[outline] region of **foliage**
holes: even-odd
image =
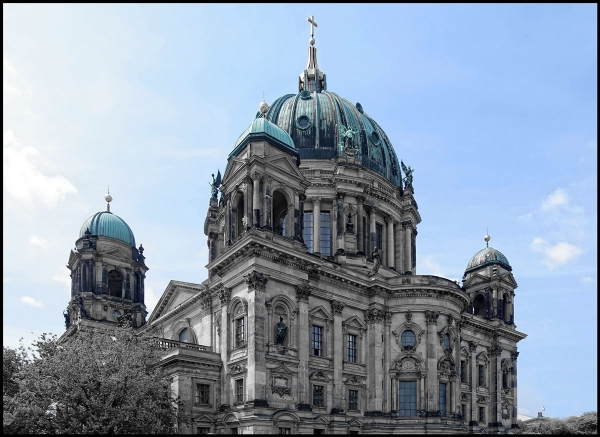
[[[80,330],[60,344],[55,336],[43,334],[33,345],[33,358],[8,348],[4,348],[4,363],[9,362],[10,370],[4,370],[4,412],[3,433],[29,433],[34,434],[79,433],[126,434],[173,433],[177,418],[177,409],[174,401],[170,396],[168,383],[159,366],[160,350],[151,338],[136,336],[130,328],[122,328],[110,333],[97,330]]]
[[[524,422],[519,420],[519,426],[523,434],[557,434],[561,435],[574,434],[597,434],[597,412],[587,412],[580,416],[574,416],[563,419],[554,419],[550,418],[538,419],[534,419]]]

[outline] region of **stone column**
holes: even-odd
[[[297,406],[298,410],[312,410],[310,405],[309,382],[309,359],[310,337],[310,328],[308,320],[308,300],[311,293],[311,288],[306,284],[296,285],[296,296],[298,303],[298,317],[297,326],[298,335],[297,339],[298,351],[298,384],[297,388],[298,394],[298,402]]]
[[[427,329],[426,333],[427,337],[427,343],[426,362],[427,367],[426,410],[428,414],[436,412],[438,409],[438,388],[439,390],[437,374],[437,347],[438,342],[436,329],[439,312],[435,311],[425,311],[425,314]]]
[[[264,212],[265,222],[265,229],[273,231],[272,216],[273,212],[272,211],[272,195],[271,184],[272,180],[270,177],[266,177],[265,190],[265,208]]]
[[[210,231],[208,236],[209,258],[209,263],[213,261],[216,257],[217,253],[216,248],[216,246],[218,235],[217,233]]]
[[[368,325],[368,347],[367,372],[368,376],[367,381],[367,393],[368,397],[367,402],[367,411],[374,411],[383,412],[383,379],[384,381],[383,368],[382,325],[384,317],[384,312],[378,308],[371,308],[365,311],[365,320]]]
[[[357,224],[356,222],[357,230],[357,252],[365,252],[364,243],[364,232],[363,219],[364,211],[363,213],[364,203],[365,197],[360,195],[356,196],[357,204]]]
[[[254,221],[253,222],[255,227],[260,227],[261,223],[260,200],[259,196],[260,192],[259,193],[260,175],[256,172],[252,173],[253,187],[253,217]]]
[[[306,196],[304,193],[300,193],[298,197],[299,199],[299,233],[298,231],[300,241],[304,242],[304,237],[303,233],[304,227],[304,206],[306,198]]]
[[[246,223],[244,231],[250,229],[253,225],[253,180],[248,176],[245,180],[245,191],[244,195],[245,199],[245,211]]]
[[[517,399],[517,360],[519,353],[516,348],[515,350],[511,352],[512,365],[511,372],[511,378],[510,385],[512,390],[513,402],[513,406],[511,414],[511,428],[519,428],[517,420],[518,418]]]
[[[403,239],[404,233],[402,226],[398,225],[399,226],[395,226],[395,234],[396,240],[395,238],[396,243],[395,248],[395,263],[396,269],[398,273],[403,274],[404,272],[403,268],[403,264],[404,256],[403,258],[404,243]]]
[[[289,204],[288,208],[286,220],[287,221],[286,226],[287,227],[286,232],[286,237],[292,239],[296,238],[296,232],[297,230],[295,212],[297,212],[294,204]]]
[[[397,413],[399,406],[398,404],[399,398],[398,388],[399,384],[396,373],[390,376],[391,382],[391,396],[390,409],[393,416],[397,415]]]
[[[320,230],[321,224],[320,209],[321,199],[322,198],[318,197],[313,199],[313,253],[320,254]]]
[[[495,345],[489,350],[492,357],[493,378],[492,387],[490,388],[491,396],[491,403],[490,422],[492,422],[492,427],[496,428],[501,425],[502,421],[501,400],[501,389],[502,385],[501,376],[501,357],[502,347]]]
[[[412,221],[407,221],[402,223],[404,231],[404,241],[405,245],[404,250],[404,264],[403,273],[405,274],[410,271],[412,273],[411,267],[412,263],[411,257],[412,247],[411,249],[412,235]]]
[[[231,244],[232,236],[232,215],[231,208],[230,195],[225,193],[224,197],[225,203],[225,211],[224,244],[225,248]]]
[[[344,219],[343,206],[345,194],[344,192],[336,192],[337,212],[337,216],[336,225],[337,233],[336,231],[337,239],[337,250],[344,251]]]
[[[265,340],[266,334],[265,330],[266,314],[266,309],[264,303],[264,296],[269,275],[254,271],[245,277],[246,283],[248,290],[248,336],[247,351],[248,355],[246,381],[247,404],[257,407],[268,407],[267,398],[267,373],[265,355]]]
[[[394,261],[395,256],[394,245],[394,220],[390,215],[385,218],[386,223],[387,239],[387,267],[395,270]]]
[[[223,364],[221,375],[222,375],[221,386],[221,401],[222,405],[221,409],[229,408],[231,404],[231,389],[230,378],[228,373],[228,369],[226,365],[228,361],[229,341],[229,331],[228,306],[231,293],[230,289],[226,288],[222,288],[218,293],[221,304],[220,344],[221,360]]]
[[[383,379],[384,383],[383,394],[383,403],[382,407],[384,412],[388,412],[393,409],[392,405],[393,403],[391,396],[393,390],[390,385],[390,379],[389,375],[391,356],[390,332],[392,320],[392,313],[386,310],[384,313],[383,320],[384,324],[383,329],[384,342],[383,343]]]
[[[330,301],[332,313],[334,317],[333,328],[333,367],[334,371],[333,382],[333,407],[330,414],[336,414],[344,411],[344,386],[342,382],[343,361],[344,355],[344,348],[343,348],[345,340],[342,330],[342,313],[345,305],[342,302],[335,300]]]
[[[471,395],[471,416],[469,422],[469,426],[474,425],[475,427],[478,423],[477,410],[477,397],[476,393],[478,381],[477,365],[476,361],[476,357],[477,343],[473,342],[469,342],[469,349],[471,353],[470,361],[471,365],[470,377]]]
[[[369,245],[367,253],[367,256],[370,258],[375,246],[376,236],[375,212],[374,208],[369,208]]]

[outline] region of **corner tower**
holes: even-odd
[[[134,234],[126,222],[116,215],[110,212],[110,203],[113,197],[108,193],[105,197],[107,209],[90,216],[81,227],[75,248],[71,250],[67,267],[71,272],[71,299],[64,314],[67,332],[80,325],[100,326],[96,323],[109,328],[127,324],[137,328],[145,324],[147,311],[144,302],[144,279],[148,268],[145,263],[142,244],[136,250]]]

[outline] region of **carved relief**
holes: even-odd
[[[410,322],[412,318],[412,313],[409,309],[405,314],[406,320]]]
[[[227,305],[229,301],[231,294],[231,290],[227,288],[223,288],[218,292],[218,296],[220,300],[222,307]]]
[[[437,324],[437,320],[439,316],[439,312],[435,311],[425,311],[426,323],[427,325],[432,324]]]
[[[244,362],[240,362],[229,365],[228,370],[230,375],[234,375],[246,372],[247,368],[247,364]]]
[[[308,299],[311,293],[311,287],[305,284],[301,284],[301,285],[296,286],[296,297],[299,302],[301,301],[308,302]]]
[[[331,300],[330,303],[333,314],[336,314],[341,315],[344,307],[346,305],[341,302],[336,300]]]
[[[365,311],[365,319],[368,324],[378,323],[382,323],[384,319],[384,313],[381,309],[375,308],[371,308]]]

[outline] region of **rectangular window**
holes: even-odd
[[[357,361],[357,357],[356,340],[357,336],[352,334],[348,334],[348,362],[352,363],[356,363]]]
[[[380,223],[376,223],[375,228],[376,226],[375,233],[375,244],[377,248],[382,249],[383,239],[383,227]]]
[[[466,361],[462,360],[461,361],[461,382],[463,383],[467,383],[467,370]]]
[[[466,413],[466,404],[462,404],[461,406],[461,410],[460,413],[463,417],[463,419],[465,419]]]
[[[321,238],[320,245],[321,246],[320,251],[321,255],[326,256],[331,256],[331,227],[330,212],[321,212],[321,224],[320,234]]]
[[[210,428],[206,427],[198,427],[197,430],[197,434],[208,434],[210,432]]]
[[[236,391],[235,390],[236,396],[236,402],[241,404],[244,400],[244,383],[243,379],[239,379],[235,381]]]
[[[503,372],[502,377],[502,384],[504,389],[508,389],[509,387],[509,376],[508,372]]]
[[[446,417],[446,384],[444,383],[439,383],[439,406],[438,408],[441,414],[441,417]]]
[[[312,340],[311,351],[313,355],[318,356],[323,356],[322,339],[322,327],[312,325]]]
[[[417,390],[416,381],[399,381],[399,416],[405,417],[409,417],[416,416],[417,396]]]
[[[324,407],[324,386],[318,385],[313,385],[313,406],[318,407]]]
[[[304,212],[303,227],[303,237],[304,243],[307,247],[307,252],[313,253],[313,212]]]
[[[358,410],[358,390],[349,390],[349,395],[348,399],[349,399],[348,405],[348,409],[351,410]]]
[[[244,318],[242,317],[236,320],[236,346],[241,348],[244,344]]]
[[[485,424],[485,407],[479,407],[479,422],[483,424]]]
[[[208,404],[210,403],[210,399],[209,395],[210,391],[210,385],[206,384],[196,384],[195,401],[198,404]]]
[[[287,428],[279,427],[279,434],[291,434],[291,428]]]
[[[485,385],[485,370],[483,365],[478,365],[478,385],[482,387],[486,386]]]
[[[238,428],[230,428],[231,433],[230,431],[230,433],[233,435],[237,435],[238,433]]]

